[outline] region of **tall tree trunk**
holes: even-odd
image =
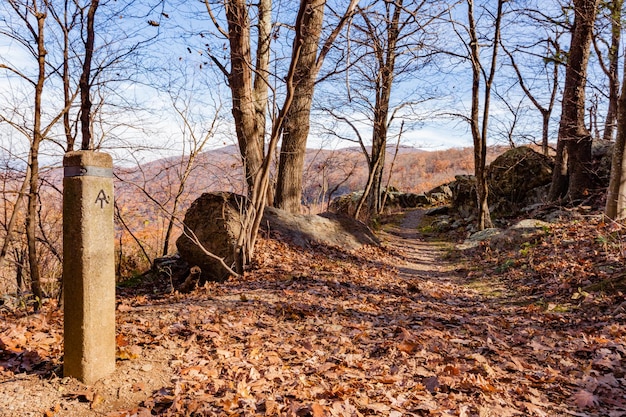
[[[339,33],[353,14],[359,0],[351,0],[343,16],[323,44],[321,48],[319,47],[326,0],[301,0],[301,7],[308,7],[305,19],[307,20],[305,32],[303,36],[302,54],[295,77],[295,88],[292,106],[286,117],[281,148],[277,181],[275,206],[293,213],[299,213],[301,209],[302,191],[302,179],[307,142],[310,124],[310,112],[315,86],[315,81],[326,56]]]
[[[572,30],[572,37],[569,57],[566,70],[564,91],[555,165],[550,192],[550,199],[555,200],[565,196],[571,200],[577,200],[583,197],[590,185],[589,169],[591,160],[591,147],[592,137],[585,125],[585,90],[587,70],[594,24],[597,10],[598,0],[574,0],[575,21]]]
[[[256,64],[253,85],[253,94],[256,117],[256,124],[259,137],[258,139],[260,150],[264,149],[266,129],[266,116],[268,105],[268,99],[269,83],[268,78],[269,72],[271,37],[272,24],[271,19],[271,12],[272,0],[260,0],[257,5],[257,41]],[[273,200],[273,187],[267,187],[267,204],[272,204]]]
[[[267,202],[270,172],[272,157],[277,147],[278,142],[283,132],[285,120],[293,101],[295,94],[295,74],[304,43],[303,36],[305,29],[303,24],[306,12],[305,1],[303,0],[298,11],[295,24],[295,35],[293,43],[291,60],[286,79],[286,95],[283,105],[273,122],[269,140],[267,156],[263,159],[261,168],[255,176],[249,203],[245,210],[246,214],[243,224],[244,233],[240,234],[237,243],[237,250],[239,254],[240,262],[237,268],[237,272],[243,272],[243,268],[252,260],[256,240]]]
[[[303,0],[301,7],[305,7],[303,39],[302,50],[297,65],[294,79],[295,87],[293,102],[286,116],[282,140],[276,189],[275,206],[293,213],[300,213],[301,207],[301,201],[302,177],[307,140],[310,126],[310,113],[317,74],[316,61],[324,14],[326,0]]]
[[[381,88],[377,93],[374,115],[374,125],[372,137],[372,152],[371,163],[369,168],[372,184],[369,192],[368,201],[368,207],[371,214],[378,214],[381,208],[382,196],[381,192],[382,188],[383,174],[386,156],[388,124],[389,103],[393,81],[393,68],[395,59],[395,45],[394,52],[388,55],[382,75]],[[393,33],[393,28],[388,31]]]
[[[87,15],[87,30],[85,44],[85,54],[81,76],[79,81],[79,85],[81,96],[81,105],[80,116],[82,140],[81,149],[86,150],[90,149],[92,145],[91,136],[91,110],[92,104],[90,96],[91,84],[91,65],[93,56],[95,40],[94,24],[95,18],[95,14],[99,5],[99,0],[91,0]]]
[[[486,171],[487,137],[491,89],[495,75],[498,47],[500,40],[500,34],[503,4],[505,0],[498,0],[497,9],[494,25],[494,35],[489,76],[485,79],[484,102],[483,109],[482,126],[479,118],[480,100],[480,80],[483,75],[483,69],[480,59],[480,50],[474,14],[474,0],[467,0],[470,43],[470,58],[472,66],[472,100],[470,120],[470,127],[474,144],[474,155],[475,175],[477,183],[477,196],[478,218],[477,226],[480,231],[492,226],[488,203],[488,187]]]
[[[252,195],[255,179],[261,168],[264,156],[265,112],[267,96],[267,89],[263,95],[262,82],[266,82],[267,68],[257,68],[256,76],[262,78],[256,83],[258,90],[253,90],[253,69],[251,59],[250,24],[246,0],[231,0],[226,2],[226,14],[228,22],[228,33],[230,49],[231,69],[228,75],[233,105],[232,111],[241,155],[245,165],[245,174],[248,187],[248,194]],[[269,46],[264,42],[257,51],[257,62],[268,66],[269,59],[259,55],[269,54]],[[272,3],[267,0],[263,0],[258,3],[260,17],[268,18],[269,8],[264,8]]]
[[[611,42],[608,53],[609,66],[605,70],[609,79],[609,100],[605,122],[603,135],[603,139],[608,141],[612,140],[615,129],[618,109],[618,101],[620,85],[618,72],[619,62],[619,53],[621,37],[622,23],[622,14],[623,0],[612,0],[609,4],[611,23]]]
[[[618,103],[617,126],[617,134],[612,159],[610,178],[607,194],[605,213],[609,218],[623,220],[626,216],[626,184],[624,180],[626,177],[626,164],[624,160],[626,143],[626,88],[622,88]],[[626,70],[623,75],[622,86],[626,85]]]
[[[69,108],[73,99],[70,90],[70,61],[69,56],[70,48],[68,10],[68,6],[69,0],[64,0],[64,6],[63,21],[59,23],[63,32],[63,56],[62,75],[64,99],[65,107]],[[66,141],[66,152],[70,152],[74,150],[75,137],[72,133],[70,116],[70,112],[66,111],[63,115],[63,124]]]
[[[362,14],[372,45],[373,53],[376,59],[378,67],[375,83],[375,97],[373,120],[371,159],[369,159],[368,174],[368,180],[363,195],[354,216],[358,218],[362,205],[366,200],[368,204],[369,214],[379,214],[382,209],[382,185],[386,154],[390,100],[394,81],[398,39],[400,35],[400,20],[403,10],[403,0],[398,0],[392,4],[386,2],[386,39],[383,41],[376,36],[376,27],[364,10]]]
[[[29,161],[30,167],[30,175],[28,199],[26,222],[26,231],[28,246],[29,264],[29,268],[31,283],[31,289],[35,298],[35,310],[40,309],[43,298],[38,260],[36,233],[37,227],[37,209],[39,186],[39,166],[38,157],[40,144],[42,140],[41,126],[42,106],[42,97],[45,78],[46,53],[44,39],[44,31],[45,15],[44,11],[36,11],[35,16],[37,20],[37,34],[35,35],[37,43],[38,74],[35,89],[34,117],[33,136],[30,149]]]

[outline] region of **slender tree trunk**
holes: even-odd
[[[370,167],[370,175],[372,178],[372,185],[369,191],[368,206],[370,214],[378,214],[381,208],[382,196],[381,192],[382,188],[383,174],[386,156],[388,117],[391,88],[393,81],[393,69],[386,68],[383,72],[382,82],[383,86],[382,91],[377,92],[377,98],[375,106],[373,135],[372,142],[372,155]],[[393,60],[389,65],[394,65]]]
[[[254,249],[263,215],[267,202],[272,156],[276,149],[279,139],[282,135],[286,118],[295,97],[295,77],[297,66],[304,42],[303,37],[304,27],[303,23],[306,10],[304,1],[302,1],[295,21],[295,35],[292,48],[292,54],[286,81],[287,90],[283,105],[272,125],[267,156],[263,159],[261,168],[255,176],[250,201],[247,207],[243,228],[245,232],[240,235],[237,244],[237,249],[239,253],[240,263],[237,267],[237,272],[242,274],[244,266],[248,265],[254,256]]]
[[[91,134],[91,110],[92,104],[90,96],[91,82],[91,65],[93,56],[95,39],[94,24],[96,12],[99,4],[99,0],[91,0],[87,15],[87,29],[85,45],[85,54],[81,76],[79,81],[79,85],[81,97],[81,105],[80,116],[82,140],[81,147],[82,150],[90,149],[92,145]]]
[[[8,250],[14,234],[18,218],[21,211],[22,201],[23,201],[30,184],[30,178],[31,172],[29,163],[27,167],[26,173],[15,202],[13,210],[6,229],[5,239],[1,248],[0,249],[0,267],[1,267],[8,252]]]
[[[623,220],[626,216],[626,184],[624,180],[626,177],[626,164],[624,160],[626,143],[626,89],[622,88],[618,103],[617,126],[617,134],[612,159],[610,178],[607,194],[605,213],[609,218]],[[626,70],[623,75],[622,85],[626,85]]]
[[[590,186],[590,179],[589,170],[591,159],[591,147],[592,137],[585,125],[585,90],[587,70],[594,24],[596,15],[598,0],[574,0],[575,19],[572,31],[572,41],[566,70],[565,81],[555,167],[550,192],[550,199],[555,200],[565,196],[571,200],[577,200],[583,197]]]
[[[326,0],[301,0],[301,7],[308,7],[304,18],[306,22],[302,40],[302,53],[295,77],[295,87],[293,103],[286,118],[285,123],[280,155],[276,189],[276,197],[275,206],[293,213],[299,213],[301,208],[304,161],[310,124],[310,113],[316,79],[326,56],[336,38],[355,10],[359,0],[351,0],[343,16],[321,47],[319,47]]]
[[[475,174],[477,185],[478,229],[483,230],[492,226],[488,203],[488,187],[486,171],[487,138],[491,88],[494,81],[497,58],[498,46],[500,42],[500,36],[502,12],[504,0],[498,0],[493,44],[490,71],[485,83],[482,127],[479,120],[480,98],[480,80],[483,75],[483,70],[480,60],[480,49],[474,17],[474,0],[468,0],[468,16],[470,41],[469,45],[472,68],[472,102],[470,120],[470,127],[474,143],[474,156]]]
[[[68,6],[69,0],[64,0],[64,6],[63,23],[59,22],[61,29],[63,32],[63,60],[62,75],[64,99],[65,107],[68,109],[73,99],[71,92],[70,84],[69,51],[70,51],[69,38]],[[66,152],[70,152],[74,150],[74,145],[75,139],[71,129],[70,112],[66,111],[63,115],[63,124],[66,141]]]
[[[359,214],[363,201],[367,201],[370,214],[379,214],[382,208],[382,185],[386,154],[390,100],[394,80],[397,51],[397,44],[400,33],[400,20],[403,10],[403,0],[398,0],[392,4],[386,4],[386,40],[377,39],[375,26],[364,11],[362,15],[369,32],[370,39],[378,67],[377,77],[375,81],[375,92],[376,96],[374,106],[371,157],[369,161],[368,182],[356,211],[355,216]]]
[[[294,79],[295,88],[293,101],[285,120],[279,163],[279,174],[277,178],[275,207],[297,214],[301,212],[302,178],[306,146],[310,125],[310,113],[317,74],[316,66],[317,54],[324,16],[324,11],[326,0],[304,0],[301,6],[306,8],[303,24],[303,44]]]
[[[619,53],[621,37],[622,23],[621,25],[623,0],[614,0],[610,3],[611,21],[611,44],[609,48],[608,57],[609,65],[607,69],[607,75],[609,79],[609,100],[603,135],[603,139],[609,141],[613,139],[616,123],[618,108],[618,102],[620,85],[618,72],[619,62]]]
[[[384,193],[382,193],[382,198],[381,202],[380,211],[381,213],[383,211],[390,191],[389,192],[393,172],[394,168],[398,155],[402,136],[404,129],[404,121],[401,122],[400,132],[399,132],[394,153],[389,169]]]
[[[42,140],[41,126],[42,98],[45,76],[46,53],[44,39],[44,34],[45,12],[39,11],[35,14],[37,21],[37,32],[36,37],[37,43],[38,75],[35,90],[34,117],[33,136],[30,149],[29,164],[30,162],[30,175],[27,212],[26,221],[26,231],[28,246],[29,264],[29,268],[31,283],[31,289],[36,300],[35,309],[38,310],[41,306],[43,295],[38,260],[36,233],[37,225],[37,207],[39,187],[39,164],[38,160],[40,144]]]
[[[258,33],[257,42],[256,65],[253,84],[253,94],[256,117],[256,124],[259,136],[260,149],[264,150],[266,130],[266,117],[268,106],[268,99],[269,83],[268,79],[269,71],[272,23],[271,18],[271,14],[272,0],[259,0],[257,7],[257,29]],[[267,204],[272,204],[274,198],[273,187],[268,187],[267,192]]]
[[[22,248],[14,248],[14,255],[16,263],[16,292],[19,297],[24,289],[24,263],[26,256],[26,251]]]
[[[543,155],[549,155],[549,127],[551,112],[542,112],[542,138],[541,147]]]

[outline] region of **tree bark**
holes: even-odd
[[[314,91],[316,77],[318,72],[316,66],[317,54],[324,16],[324,11],[326,0],[305,0],[301,6],[307,10],[304,15],[302,41],[302,50],[297,63],[294,81],[295,87],[293,101],[285,119],[279,163],[279,174],[277,178],[276,193],[274,205],[278,208],[297,214],[301,211],[302,179],[307,140],[310,126],[310,113]]]
[[[566,71],[560,123],[554,173],[550,191],[550,200],[557,200],[564,196],[571,200],[578,200],[585,195],[590,186],[589,166],[591,161],[591,147],[592,137],[585,124],[585,88],[588,63],[598,0],[574,0],[575,21],[572,30],[572,37],[570,51]]]
[[[31,289],[35,298],[34,310],[38,310],[41,306],[43,298],[43,292],[41,286],[41,280],[38,262],[37,241],[36,237],[37,223],[37,199],[39,188],[39,166],[38,157],[40,144],[42,140],[41,126],[42,106],[42,99],[45,76],[46,54],[44,36],[45,12],[37,10],[35,14],[37,21],[37,32],[35,36],[37,44],[37,51],[38,73],[35,89],[34,116],[33,136],[30,149],[29,161],[30,167],[30,175],[26,222],[26,231],[28,246],[29,269],[31,282]]]
[[[618,104],[620,85],[618,73],[619,63],[619,51],[621,39],[622,22],[621,24],[622,14],[623,0],[614,0],[609,3],[609,7],[611,23],[611,42],[608,53],[608,58],[609,64],[608,68],[604,68],[609,80],[609,100],[605,122],[603,135],[603,139],[608,141],[613,140],[613,136],[615,131],[618,108]]]
[[[246,0],[231,0],[226,2],[226,13],[228,24],[228,32],[230,49],[231,69],[228,77],[232,98],[232,110],[240,152],[245,165],[245,174],[248,187],[248,195],[252,194],[256,176],[261,168],[264,156],[265,110],[267,103],[267,82],[264,95],[262,79],[258,81],[256,92],[253,86],[253,73],[251,59],[250,24]],[[257,53],[257,62],[268,66],[269,58],[260,55],[269,54],[269,46],[263,43]],[[267,18],[268,9],[263,8],[271,3],[267,0],[259,1],[259,15]],[[265,76],[267,68],[257,68],[257,76]]]
[[[289,112],[286,117],[281,148],[277,181],[275,206],[293,213],[299,213],[301,208],[304,161],[310,124],[310,113],[316,79],[327,54],[335,40],[348,20],[353,14],[359,0],[351,0],[343,16],[320,48],[319,47],[326,0],[302,0],[300,7],[307,7],[305,32],[303,36],[302,54],[295,77],[295,86],[293,102]]]
[[[99,5],[99,0],[91,0],[87,15],[87,30],[85,44],[85,54],[81,76],[79,80],[79,86],[81,97],[81,104],[80,115],[82,142],[81,143],[81,149],[86,150],[90,149],[92,145],[91,134],[91,110],[92,104],[90,95],[91,85],[91,65],[93,56],[95,40],[94,24],[95,18],[95,14]]]
[[[468,0],[468,16],[470,41],[469,45],[472,68],[472,100],[470,120],[470,127],[474,144],[474,166],[477,188],[477,201],[478,215],[477,226],[480,231],[492,226],[488,203],[488,187],[486,171],[487,136],[491,89],[495,75],[498,47],[500,40],[500,34],[503,4],[505,0],[498,0],[497,9],[494,25],[494,35],[489,76],[485,79],[484,102],[483,107],[482,126],[479,118],[480,98],[480,80],[483,75],[483,69],[480,59],[480,50],[474,14],[474,0]]]
[[[626,143],[626,89],[622,88],[618,103],[617,126],[617,134],[612,159],[610,178],[609,185],[607,191],[607,198],[605,210],[606,216],[612,219],[623,220],[626,216],[626,184],[624,180],[626,177],[626,164],[624,160]],[[622,85],[626,85],[626,70],[623,75]]]
[[[387,38],[383,40],[377,37],[376,26],[370,19],[364,10],[362,14],[369,39],[372,45],[373,54],[376,60],[378,69],[374,83],[375,99],[373,113],[372,148],[368,166],[368,178],[364,193],[356,209],[355,217],[359,217],[362,206],[366,202],[370,214],[379,214],[382,209],[382,185],[386,154],[390,101],[396,70],[397,45],[400,34],[400,18],[404,9],[402,0],[386,5],[386,27],[384,33]]]

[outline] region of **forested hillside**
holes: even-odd
[[[137,167],[116,169],[117,233],[120,280],[147,269],[155,258],[163,254],[164,236],[172,207],[173,197],[180,188],[180,167],[186,163],[185,157],[171,157],[150,162]],[[363,189],[367,179],[367,167],[362,153],[356,149],[318,150],[307,151],[303,212],[315,213],[325,211],[331,198]],[[468,148],[429,152],[405,147],[400,149],[395,159],[392,173],[385,172],[391,186],[403,192],[421,193],[454,179],[455,175],[469,174],[472,168],[472,150]],[[180,205],[174,214],[181,221],[187,207],[203,192],[220,191],[243,192],[242,164],[234,146],[204,152],[198,156],[192,174],[185,184]],[[62,252],[60,207],[62,203],[60,169],[53,169],[44,174],[45,181],[41,189],[45,196],[42,200],[41,214],[45,232],[41,266],[52,295],[61,273],[60,257],[54,255]],[[3,293],[15,292],[18,256],[26,250],[26,243],[22,235],[22,246],[8,255],[13,262],[6,264],[3,275]],[[20,182],[7,176],[4,182],[5,189],[18,186]],[[11,211],[10,200],[4,200],[2,210],[7,216]],[[494,157],[503,148],[492,148],[489,157]],[[395,151],[391,148],[387,166],[391,166]],[[175,249],[172,244],[167,252],[172,253]],[[175,237],[181,232],[176,228]]]

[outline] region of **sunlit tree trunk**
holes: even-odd
[[[617,134],[612,159],[610,178],[607,194],[605,213],[609,218],[623,220],[626,216],[626,161],[624,161],[626,142],[626,89],[622,88],[618,103],[617,126]],[[626,70],[623,75],[622,85],[626,85]]]
[[[614,135],[618,109],[618,102],[620,85],[618,72],[619,64],[619,52],[621,39],[622,23],[622,14],[623,0],[613,0],[607,4],[610,13],[611,27],[611,41],[608,52],[608,66],[601,60],[601,67],[605,72],[609,80],[609,99],[604,127],[603,136],[604,140],[612,140]],[[600,52],[597,57],[601,57]]]
[[[354,11],[359,0],[351,0],[343,16],[320,48],[320,39],[324,17],[324,11],[326,0],[302,0],[300,7],[306,9],[302,44],[302,51],[297,67],[294,80],[294,95],[292,104],[286,117],[281,147],[276,187],[275,206],[293,213],[300,213],[301,209],[303,175],[307,141],[310,125],[310,115],[316,79],[326,56],[336,38]]]
[[[550,199],[555,200],[565,197],[571,200],[577,200],[583,197],[590,186],[590,178],[589,171],[591,159],[591,147],[592,137],[585,124],[585,89],[588,63],[595,19],[597,10],[598,0],[574,0],[574,6],[575,18],[572,33],[571,47],[567,64],[557,147],[554,172],[550,192]]]
[[[480,110],[480,79],[484,76],[480,56],[480,48],[474,16],[474,0],[468,0],[469,46],[472,69],[472,101],[470,119],[470,127],[474,144],[474,166],[477,185],[477,199],[478,215],[477,226],[479,231],[492,226],[488,203],[488,188],[486,172],[487,137],[490,106],[491,90],[495,76],[498,48],[500,41],[500,33],[504,0],[498,0],[494,26],[494,35],[491,56],[491,63],[489,73],[485,78],[484,99],[482,111],[482,124],[479,116]]]
[[[259,15],[262,19],[259,23],[261,28],[257,53],[257,67],[253,67],[251,55],[250,22],[247,2],[243,0],[231,0],[226,2],[226,14],[228,22],[228,34],[230,49],[231,68],[228,76],[233,106],[232,110],[239,147],[245,166],[246,181],[249,189],[249,194],[253,193],[254,179],[261,168],[264,156],[265,112],[267,105],[267,67],[269,63],[269,31],[266,26],[271,8],[271,0],[262,0],[258,3]],[[253,81],[253,72],[258,79]]]
[[[304,0],[303,4],[307,11],[304,16],[304,25],[302,50],[296,68],[294,83],[295,88],[293,101],[289,111],[286,116],[280,153],[279,168],[276,187],[275,206],[293,213],[300,213],[301,208],[302,184],[302,178],[307,141],[310,125],[310,114],[317,74],[316,66],[317,54],[324,16],[324,9],[326,0]]]
[[[389,112],[391,95],[394,79],[397,53],[398,55],[397,45],[400,34],[400,18],[403,11],[403,0],[399,0],[392,4],[386,3],[386,9],[387,19],[386,23],[385,40],[377,39],[375,27],[366,12],[362,13],[378,67],[377,77],[375,81],[375,96],[372,137],[372,148],[368,168],[368,179],[362,199],[358,204],[355,216],[359,216],[360,209],[366,200],[370,214],[377,214],[381,211],[383,195],[382,191],[383,173],[385,164],[387,141]]]
[[[26,231],[28,246],[29,269],[31,282],[31,289],[36,300],[35,309],[40,309],[43,297],[43,292],[41,286],[41,280],[38,262],[37,243],[36,233],[37,229],[37,214],[39,183],[39,150],[42,139],[41,123],[42,109],[42,98],[44,83],[46,75],[46,53],[44,40],[45,4],[40,11],[34,3],[34,14],[37,21],[37,31],[35,36],[37,49],[38,74],[35,87],[33,136],[31,143],[29,155],[30,175],[26,222]]]

